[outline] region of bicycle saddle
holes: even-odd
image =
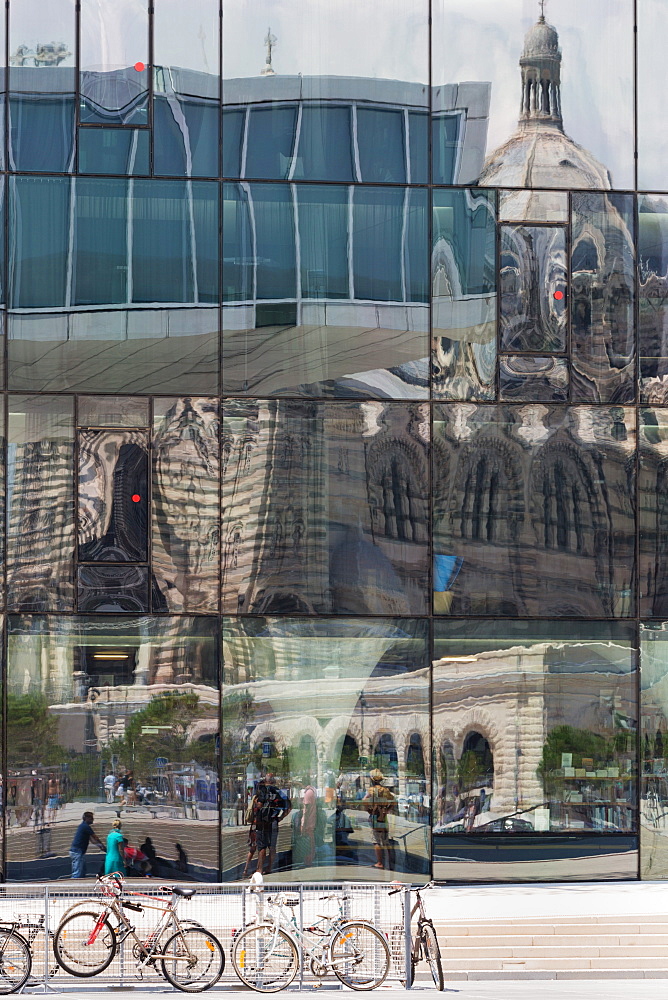
[[[175,895],[179,896],[185,899],[189,899],[196,893],[196,889],[183,889],[179,887],[175,886],[170,886],[164,885],[160,888],[165,891],[171,892]]]
[[[284,905],[291,907],[295,907],[299,905],[299,897],[286,897],[283,901]]]

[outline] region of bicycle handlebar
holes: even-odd
[[[420,892],[431,888],[435,888],[436,884],[434,880],[431,880],[422,886],[413,886],[402,884],[396,888],[392,889],[388,892],[388,895],[392,895],[401,892],[405,892],[410,890]]]

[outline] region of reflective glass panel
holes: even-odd
[[[23,391],[68,390],[84,392],[159,393],[170,392],[213,393],[217,390],[218,356],[218,308],[180,309],[172,307],[137,309],[79,309],[70,313],[24,313],[12,315],[9,321],[9,384],[12,389]]]
[[[666,557],[668,549],[668,464],[666,457],[668,438],[668,410],[661,408],[640,408],[639,413],[639,512],[638,517],[640,614],[644,616],[665,616],[668,612],[668,561]]]
[[[668,198],[660,195],[639,196],[638,211],[639,322],[638,341],[641,401],[652,404],[666,404],[668,400]]]
[[[72,303],[77,306],[99,304],[126,303],[128,298],[127,244],[129,199],[127,180],[77,178],[75,182],[74,243],[74,263],[72,279]]]
[[[9,10],[10,90],[46,94],[75,92],[75,59],[76,45],[75,0],[49,0],[48,5],[36,0],[12,0]]]
[[[548,191],[521,190],[517,191],[499,191],[499,220],[505,222],[531,222],[535,223],[558,222],[568,223],[568,193],[564,191]]]
[[[254,809],[268,784],[281,808],[271,879],[291,880],[296,869],[305,881],[357,876],[385,881],[396,877],[410,881],[413,873],[428,872],[429,776],[429,678],[427,621],[401,618],[350,619],[310,621],[261,617],[223,620],[224,693],[223,697],[222,866],[224,879],[238,879],[257,863],[248,852],[247,807]]]
[[[634,489],[635,411],[621,407],[477,406],[462,404],[437,407],[434,414],[434,549],[435,581],[434,610],[442,614],[575,617],[625,617],[634,613]]]
[[[427,198],[423,190],[300,185],[284,189],[274,185],[254,185],[250,202],[243,187],[224,186],[223,259],[223,353],[224,392],[231,393],[317,396],[423,398],[427,395]],[[258,299],[286,299],[296,294],[294,301],[252,303],[253,230],[256,234]],[[246,305],[233,306],[245,298]]]
[[[166,611],[217,611],[219,592],[219,408],[216,400],[201,398],[161,399],[154,400],[152,553],[153,573]]]
[[[513,881],[558,879],[604,879],[632,878],[637,870],[636,812],[637,776],[637,684],[633,629],[618,623],[603,622],[489,621],[436,623],[433,674],[433,730],[434,876],[471,881]]]
[[[421,112],[408,112],[409,132],[410,182],[415,183],[428,183],[428,155],[429,137],[428,133],[429,125],[428,115]]]
[[[567,322],[567,294],[566,233],[565,228],[544,226],[522,227],[502,226],[500,234],[500,322],[501,349],[506,350],[539,352],[546,351],[564,352],[566,348]]]
[[[223,103],[282,100],[301,97],[305,100],[354,99],[358,101],[427,107],[429,69],[428,46],[429,9],[427,0],[386,0],[360,4],[350,0],[319,6],[276,5],[272,0],[225,0],[225,28],[223,35]],[[257,26],[250,33],[249,24]]]
[[[11,177],[10,182],[10,220],[9,305],[17,308],[59,306],[66,305],[68,265],[68,228],[70,216],[70,195],[72,182],[70,178],[57,178]]]
[[[232,178],[239,177],[241,173],[241,166],[242,146],[245,128],[246,114],[245,109],[223,110],[222,123],[222,176]]]
[[[453,184],[457,182],[461,171],[460,167],[464,143],[462,134],[465,123],[465,116],[460,112],[435,113],[432,119],[432,160],[433,182],[439,184]],[[479,96],[484,101],[484,94],[482,90]]]
[[[141,850],[146,862],[136,854],[127,875],[145,875],[177,881],[218,881],[218,790],[219,698],[216,621],[208,618],[156,618],[144,617],[11,617],[8,655],[7,722],[9,740],[7,814],[12,831],[7,840],[10,878],[19,882],[71,877],[72,865],[69,849],[84,811],[94,812],[93,830],[104,844],[119,811],[128,847]],[[105,858],[92,842],[82,860],[89,876],[97,873]]]
[[[56,93],[33,93],[19,94],[13,93],[9,101],[9,165],[12,170],[32,172],[63,172],[72,170],[74,161],[75,107],[75,96]]]
[[[146,433],[140,431],[80,430],[79,437],[78,501],[79,505],[78,534],[78,557],[80,562],[145,562],[147,558],[148,444]]]
[[[26,612],[69,611],[74,609],[73,565],[74,533],[74,402],[71,397],[50,395],[29,396],[12,395],[8,397],[9,417],[7,456],[8,479],[7,500],[7,580],[9,608]]]
[[[244,175],[253,178],[280,179],[286,178],[289,174],[296,132],[297,116],[297,106],[272,106],[255,108],[251,110],[248,127]]]
[[[96,174],[149,175],[149,130],[118,128],[81,128],[78,132],[78,143],[79,169],[80,173]]]
[[[667,746],[668,708],[666,697],[666,677],[668,673],[668,624],[664,621],[640,623],[640,717],[641,721],[640,742],[641,773],[640,804],[640,879],[664,880],[668,872],[668,844],[666,836],[666,805],[668,798]]]
[[[432,392],[438,399],[495,399],[496,324],[496,235],[494,194],[480,191],[449,191],[437,190],[433,192],[432,255],[432,309],[434,342],[432,366],[433,373]]]
[[[499,358],[499,393],[501,401],[525,401],[568,402],[569,368],[567,359],[550,356],[525,355],[506,355]]]
[[[453,182],[497,187],[578,189],[633,188],[634,179],[634,7],[625,0],[591,0],[585,6],[575,0],[564,0],[545,9],[544,16],[538,4],[517,0],[491,5],[481,0],[434,0],[432,7],[432,59],[435,108],[460,111],[466,120],[459,146],[461,164]]]
[[[77,402],[78,408],[78,425],[85,427],[145,427],[149,425],[148,412],[148,401],[137,397],[116,396],[104,396],[92,397],[80,396]]]
[[[661,0],[638,0],[636,5],[638,58],[637,67],[638,188],[659,191],[668,189],[665,167],[668,149],[667,121],[662,101],[657,99],[657,95],[665,93],[668,86],[668,66],[663,54],[662,39],[668,26],[668,12]]]
[[[577,192],[572,195],[571,304],[572,400],[579,402],[632,402],[635,395],[634,377],[635,355],[634,332],[634,208],[632,195],[606,194],[585,194]]]
[[[148,47],[148,0],[82,0],[80,15],[80,122],[87,123],[147,125],[148,121],[149,52]]]
[[[198,0],[184,5],[180,0],[161,0],[154,7],[153,25],[154,37],[154,103],[153,107],[154,169],[157,174],[216,177],[218,173],[219,105],[219,0]]]
[[[423,613],[428,582],[428,482],[426,458],[429,431],[428,414],[422,404],[285,401],[228,401],[223,410],[223,610],[259,613],[279,612],[360,614]]]
[[[352,106],[344,106],[317,104],[303,104],[301,110],[300,129],[298,149],[292,175],[295,179],[304,178],[308,179],[349,182],[355,179],[354,154],[352,135]]]
[[[98,613],[136,613],[149,611],[149,575],[147,566],[132,566],[80,564],[77,573],[77,608],[79,612]]]
[[[20,0],[11,4],[9,12],[9,40],[10,88],[9,159],[10,169],[33,172],[66,172],[73,168],[75,119],[75,67],[76,37],[74,0],[54,0],[47,4],[34,0]]]
[[[403,183],[406,179],[406,160],[404,114],[400,109],[385,110],[378,108],[357,107],[357,132],[361,178],[365,182],[388,182]]]

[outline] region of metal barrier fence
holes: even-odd
[[[92,881],[82,886],[69,884],[0,885],[0,922],[19,920],[33,925],[31,946],[33,958],[32,976],[28,985],[50,991],[69,990],[75,985],[107,983],[127,987],[138,984],[168,986],[157,970],[143,970],[141,977],[137,972],[132,937],[120,945],[116,955],[105,972],[89,979],[70,977],[56,962],[53,951],[53,935],[68,908],[88,900],[98,909],[104,898]],[[298,925],[306,929],[322,914],[338,915],[337,900],[322,900],[323,896],[345,890],[348,897],[346,916],[370,920],[386,937],[393,957],[386,982],[406,982],[405,971],[410,961],[410,926],[405,917],[410,913],[410,892],[388,895],[388,885],[333,882],[298,884],[265,882],[263,897],[288,890],[299,897],[299,907],[294,909]],[[225,970],[218,985],[224,988],[239,982],[230,959],[231,944],[235,934],[255,918],[260,897],[250,891],[249,883],[199,884],[194,897],[179,901],[178,920],[198,922],[218,938],[225,952]],[[152,909],[141,912],[125,911],[140,940],[147,939],[160,914]],[[168,901],[172,894],[145,880],[126,880],[125,890]],[[305,962],[290,990],[313,986],[317,980]],[[329,975],[327,987],[341,987],[337,980]],[[192,884],[184,884],[182,888],[193,888]],[[44,924],[36,926],[43,915]]]

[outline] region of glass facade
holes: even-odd
[[[252,0],[9,0],[0,27],[0,419],[2,655],[0,881],[68,878],[72,836],[85,808],[104,837],[118,811],[131,846],[148,845],[153,875],[227,882],[257,868],[258,801],[268,783],[278,796],[266,861],[274,877],[486,881],[601,880],[668,877],[668,707],[663,694],[668,652],[668,200],[657,45],[668,16],[658,0],[591,0],[587,5],[465,0],[337,0],[325,6]],[[96,874],[101,858],[90,848],[87,874]]]

